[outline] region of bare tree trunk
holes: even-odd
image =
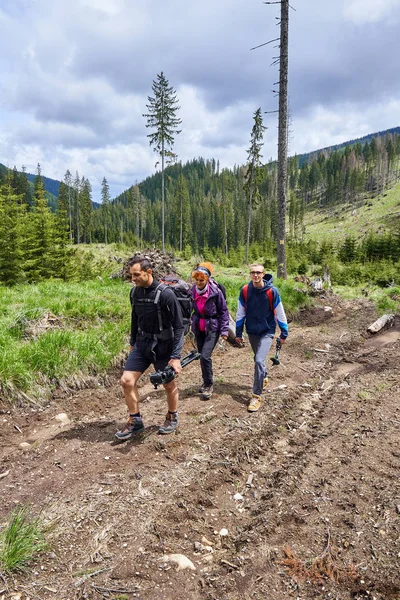
[[[139,188],[135,188],[136,202],[136,221],[135,225],[136,235],[136,242],[140,247],[140,205],[141,201],[140,192]]]
[[[224,199],[224,207],[223,211],[224,221],[224,239],[225,251],[225,255],[228,255],[228,243],[227,224],[226,204],[225,202],[227,202]]]
[[[289,14],[289,0],[281,0],[280,49],[280,67],[279,90],[279,112],[278,135],[278,233],[277,256],[277,273],[278,277],[287,279],[286,260],[286,193],[287,171],[287,146],[288,112],[288,36]]]
[[[181,189],[180,202],[180,233],[179,246],[179,250],[182,251],[183,247],[183,194]]]
[[[69,220],[69,224],[70,230],[69,235],[70,243],[74,242],[73,241],[72,219],[71,199],[71,190],[69,184],[68,187],[68,204]]]
[[[165,226],[165,194],[164,173],[164,140],[162,143],[162,151],[161,155],[162,165],[162,251],[166,250],[165,249],[165,240],[164,236]]]
[[[141,233],[140,234],[139,244],[140,250],[143,246],[144,229],[145,225],[145,209],[144,211],[145,205],[145,200],[143,196],[140,196],[141,205],[140,206],[140,228]]]

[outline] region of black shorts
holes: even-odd
[[[143,373],[152,363],[156,370],[164,370],[168,364],[172,350],[172,341],[167,342],[159,342],[153,351],[151,351],[150,345],[136,344],[129,354],[127,361],[124,368],[125,371],[134,371]]]

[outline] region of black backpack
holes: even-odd
[[[184,327],[184,336],[189,332],[192,308],[192,301],[189,293],[190,285],[176,275],[167,275],[160,278],[159,283],[155,291],[154,298],[146,300],[157,305],[159,328],[160,334],[163,330],[163,326],[160,302],[160,297],[163,290],[167,288],[171,289],[174,293],[178,301],[181,311]],[[136,288],[132,288],[130,294],[131,305],[133,306],[135,302],[135,295],[134,293]]]
[[[189,292],[191,288],[189,284],[174,274],[166,275],[160,278],[160,283],[159,288],[164,289],[167,287],[173,291],[178,301],[178,303],[181,309],[185,331],[185,335],[189,332],[192,309],[192,300]],[[159,310],[159,316],[160,314],[160,308]]]
[[[225,286],[216,280],[212,277],[210,277],[210,279],[213,283],[217,285],[217,286],[220,290],[222,293],[225,300],[226,300],[226,290]]]

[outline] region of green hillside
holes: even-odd
[[[336,150],[343,150],[348,146],[353,146],[357,144],[362,144],[363,146],[366,142],[371,143],[372,139],[386,136],[388,134],[400,134],[400,127],[398,126],[386,130],[368,134],[360,138],[353,139],[342,143],[330,146],[325,147],[321,149],[312,151],[307,153],[297,155],[298,160],[300,168],[304,164],[309,162],[315,159],[320,153],[324,152],[329,154]]]
[[[52,211],[54,211],[57,209],[58,199],[58,191],[60,182],[46,177],[42,175],[42,179],[44,186],[45,192],[45,196],[47,200],[48,204]],[[34,184],[35,175],[24,173],[27,179],[33,196]],[[0,163],[0,182],[5,176],[8,170],[6,166]],[[21,174],[21,170],[17,173]]]
[[[400,227],[400,181],[391,189],[370,200],[365,200],[362,205],[335,206],[323,210],[318,208],[307,211],[304,218],[305,234],[305,240],[312,239],[316,241],[329,240],[334,242],[343,241],[346,236],[350,235],[356,238],[360,238],[371,232],[378,233],[399,231]]]

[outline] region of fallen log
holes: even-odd
[[[384,314],[373,323],[369,326],[368,325],[367,331],[371,333],[376,333],[378,332],[386,326],[391,327],[394,323],[395,314]]]

